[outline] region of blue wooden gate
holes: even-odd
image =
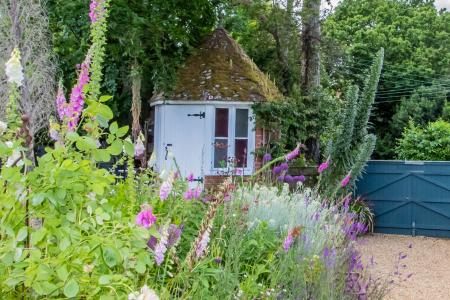
[[[357,185],[357,194],[367,200],[374,210],[375,218],[375,232],[418,235],[442,237],[450,237],[450,162],[388,161],[370,161],[366,169],[366,173]]]

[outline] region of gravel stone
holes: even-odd
[[[407,254],[406,258],[401,261],[401,265],[406,264],[406,268],[401,270],[403,280],[394,283],[385,299],[398,300],[408,299],[415,300],[446,300],[450,299],[450,239],[444,239],[425,237],[420,237],[380,234],[373,234],[359,238],[359,248],[365,262],[369,262],[373,256],[375,264],[371,270],[371,275],[377,277],[389,278],[394,274],[396,262],[400,252]],[[412,273],[411,278],[406,276]]]

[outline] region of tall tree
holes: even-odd
[[[395,138],[403,129],[397,127],[398,122],[391,123],[393,116],[400,108],[396,108],[405,98],[407,102],[417,89],[422,86],[428,87],[427,99],[431,102],[435,102],[443,93],[448,95],[450,76],[450,12],[437,10],[434,5],[434,1],[372,0],[343,0],[333,13],[324,22],[322,27],[324,39],[335,43],[344,49],[345,54],[326,67],[332,71],[334,79],[352,79],[362,83],[364,78],[361,74],[366,71],[375,52],[380,48],[385,48],[385,64],[376,96],[376,109],[371,121],[375,126],[378,137],[377,150],[377,157],[386,158],[392,158]],[[424,113],[428,110],[420,110]],[[441,110],[435,110],[436,114]],[[395,129],[397,133],[391,132]]]
[[[301,86],[302,92],[306,98],[305,101],[310,103],[313,107],[316,102],[316,113],[312,117],[318,117],[319,106],[317,96],[320,86],[320,42],[321,38],[320,17],[320,12],[321,0],[304,0],[302,12],[302,59]],[[318,133],[317,131],[312,133],[306,142],[308,156],[314,161],[318,161],[320,158],[320,145]]]

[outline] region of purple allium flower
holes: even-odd
[[[169,232],[167,226],[164,226],[161,230],[161,236],[159,241],[155,247],[154,254],[156,263],[159,267],[164,260],[165,251],[166,253],[167,249]]]
[[[297,182],[305,182],[306,179],[304,175],[299,175],[301,176],[294,176],[294,181]]]
[[[284,181],[287,183],[293,183],[294,181],[293,177],[291,175],[287,175],[284,177]]]
[[[152,207],[148,207],[147,209],[140,211],[136,218],[136,224],[145,228],[149,228],[155,223],[157,219],[156,216],[153,215],[152,211]]]
[[[290,161],[296,158],[300,153],[300,145],[298,145],[292,152],[288,153],[285,157],[286,161]]]
[[[263,164],[266,164],[272,160],[272,157],[270,153],[265,153],[262,160]]]
[[[281,173],[282,171],[281,166],[275,166],[273,169],[273,173],[276,175]]]
[[[206,250],[208,246],[208,244],[210,240],[210,228],[206,229],[202,236],[200,241],[196,249],[196,256],[197,258],[201,258]]]
[[[345,178],[341,181],[341,187],[346,187],[350,181],[351,177],[351,173],[348,173]]]
[[[194,175],[192,172],[187,176],[186,180],[189,182],[193,182],[194,180]]]
[[[172,184],[170,180],[167,180],[163,182],[160,188],[160,199],[164,201],[165,200],[167,199],[172,190]]]
[[[318,168],[318,173],[322,173],[324,171],[329,167],[329,164],[330,162],[328,158],[325,162],[321,163],[319,167]]]
[[[294,239],[293,235],[289,232],[285,239],[283,243],[283,248],[286,253],[288,252],[294,241]]]
[[[279,176],[277,178],[278,183],[279,182],[284,182],[285,178],[285,176],[283,175]]]
[[[281,164],[280,163],[280,167],[282,171],[286,171],[290,168],[289,167],[288,163],[285,162]]]

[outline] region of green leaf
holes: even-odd
[[[43,239],[46,235],[47,232],[45,228],[42,228],[32,233],[31,234],[31,241],[30,241],[32,245],[36,245],[38,243],[43,240]]]
[[[98,283],[101,285],[108,285],[111,281],[111,276],[109,275],[103,275],[99,277]]]
[[[103,103],[108,101],[114,97],[108,95],[104,95],[99,98],[99,102],[102,102]]]
[[[59,249],[62,251],[66,250],[71,244],[70,240],[68,238],[64,238],[60,241],[59,245]]]
[[[108,150],[110,154],[116,156],[122,153],[123,145],[121,141],[119,140],[115,140],[108,148]]]
[[[20,242],[25,240],[28,235],[28,228],[25,226],[23,227],[19,230],[16,238],[17,242]]]
[[[130,142],[125,140],[124,143],[125,152],[130,156],[134,156],[134,145]]]
[[[66,265],[63,265],[56,270],[56,271],[58,278],[62,281],[66,281],[69,275],[69,273]]]
[[[32,205],[35,206],[40,205],[44,200],[46,196],[44,193],[40,193],[35,195],[34,195],[31,201]]]
[[[129,126],[125,126],[120,128],[119,128],[117,132],[116,136],[120,138],[125,136],[128,132],[129,130]]]
[[[102,247],[103,251],[103,259],[106,264],[109,268],[113,268],[114,267],[121,262],[122,259],[120,254],[116,249],[109,247]]]
[[[117,122],[113,122],[110,126],[109,129],[110,133],[115,134],[116,134],[119,128]]]
[[[77,139],[78,141],[79,135],[75,132],[68,132],[66,135],[67,140],[71,141],[72,142],[76,141]]]
[[[72,279],[67,282],[64,288],[64,295],[69,298],[73,298],[74,297],[78,294],[79,290],[79,286],[76,280],[72,278]]]

